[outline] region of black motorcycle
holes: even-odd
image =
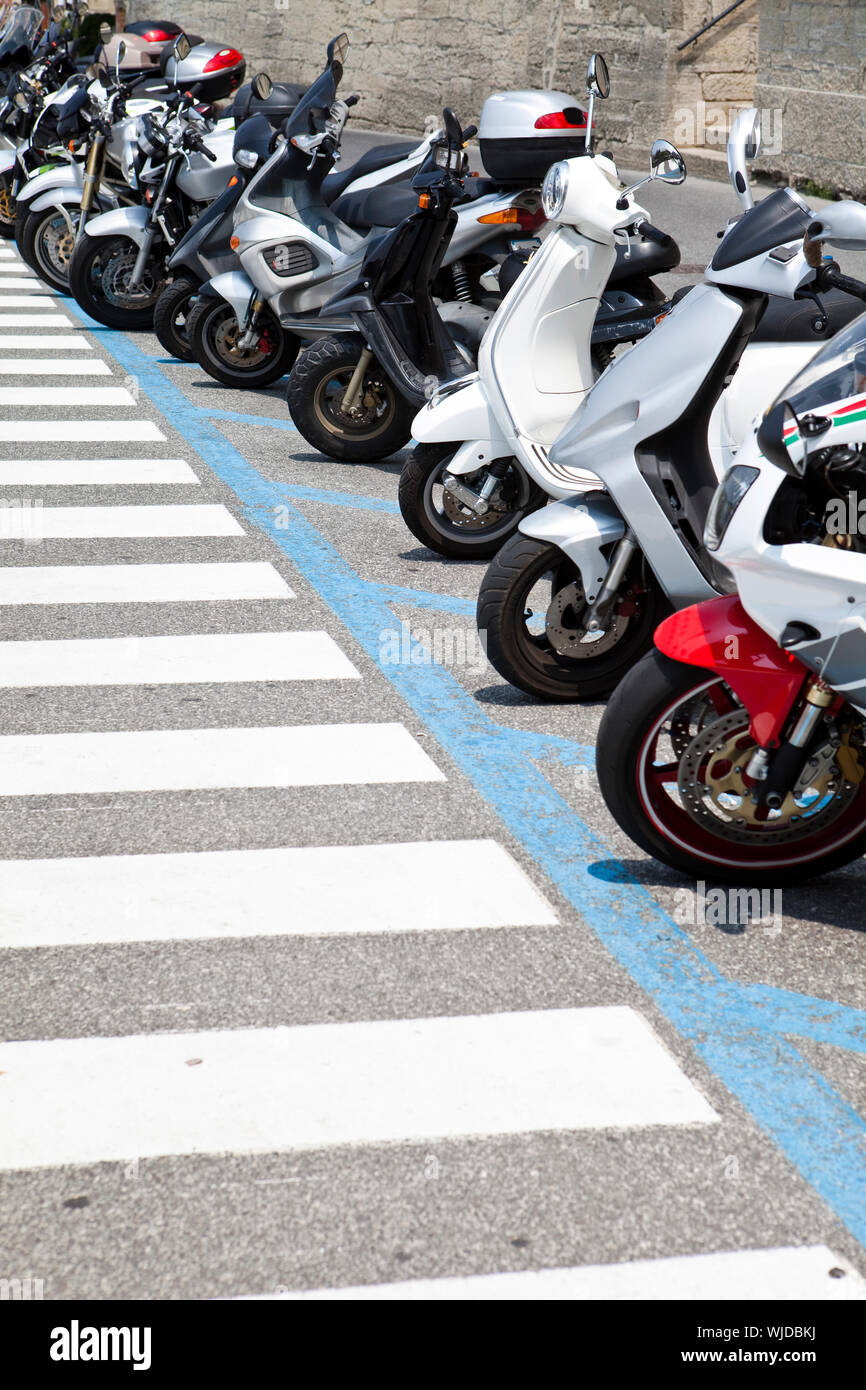
[[[398,227],[369,246],[358,280],[330,300],[319,312],[320,336],[298,356],[287,386],[287,402],[295,425],[312,446],[331,458],[375,462],[409,443],[413,417],[441,384],[473,372],[481,339],[496,309],[539,243],[536,239],[514,241],[483,306],[444,298],[441,265],[457,221],[455,207],[467,194],[465,143],[476,133],[473,126],[463,131],[453,112],[445,108],[443,140],[433,147],[431,158],[413,181],[415,207]],[[599,372],[607,365],[614,347],[649,333],[666,299],[649,276],[676,267],[680,251],[671,237],[661,245],[641,239],[626,260],[621,251],[599,307],[593,339],[593,359]],[[399,397],[400,407],[387,431],[372,411],[370,382],[383,375]],[[335,347],[345,359],[348,346],[353,346],[357,367],[332,388]],[[320,404],[324,392],[334,419],[326,429]],[[498,492],[509,491],[507,479]]]

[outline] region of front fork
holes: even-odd
[[[237,340],[237,350],[246,351],[256,346],[258,340],[257,327],[258,321],[266,305],[266,301],[260,298],[254,293],[251,297],[242,333]]]
[[[104,165],[105,135],[100,131],[96,133],[90,147],[85,165],[82,194],[80,205],[80,215],[76,237],[76,243],[83,234],[86,223],[91,212],[99,189]]]
[[[180,161],[176,155],[169,161],[157,194],[154,200],[134,267],[128,283],[128,288],[133,291],[137,289],[145,273],[158,230],[161,230],[170,246],[174,245],[174,239],[170,236],[163,217],[163,209],[175,177],[175,173]]]

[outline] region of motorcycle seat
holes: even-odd
[[[632,237],[630,242],[631,250],[629,257],[625,259],[625,248],[618,244],[616,250],[616,262],[608,281],[608,288],[615,286],[637,275],[653,276],[674,269],[680,262],[680,249],[672,237],[669,246],[660,247],[656,242]]]
[[[373,147],[360,157],[353,165],[328,175],[323,182],[323,190],[327,202],[331,203],[340,196],[353,181],[362,176],[376,172],[407,157],[417,146],[417,141],[391,143]]]
[[[331,204],[331,211],[342,221],[357,231],[367,231],[374,227],[394,228],[418,208],[418,194],[404,183],[379,186],[354,193],[344,194]]]
[[[837,290],[831,290],[819,296],[829,321],[829,327],[824,333],[816,334],[811,325],[818,316],[817,306],[810,300],[795,301],[779,296],[770,296],[768,305],[751,340],[753,342],[809,342],[817,344],[828,339],[863,312],[862,302]]]

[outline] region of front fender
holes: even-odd
[[[17,196],[18,203],[31,201],[52,190],[70,191],[73,195],[71,201],[80,201],[83,181],[79,165],[60,165],[45,172],[32,176],[22,187]]]
[[[255,287],[244,271],[230,271],[214,276],[199,289],[199,296],[207,298],[222,298],[231,305],[240,324],[245,321],[250,300],[255,291]]]
[[[552,503],[523,518],[517,527],[521,533],[543,542],[556,545],[579,569],[587,602],[593,602],[608,571],[608,560],[602,548],[617,542],[625,533],[625,523],[614,503],[607,493],[596,489],[566,500]]]
[[[32,201],[31,211],[39,211],[53,207],[71,206],[80,207],[80,189],[61,189],[54,187]],[[105,202],[104,195],[99,194],[99,199]]]
[[[785,651],[749,617],[736,594],[705,601],[681,610],[663,621],[655,632],[655,645],[665,655],[676,661],[711,671],[719,675],[742,702],[750,716],[752,734],[762,747],[776,746],[783,725],[798,691],[809,673],[808,669],[794,654]]]
[[[84,231],[87,236],[96,237],[125,236],[140,246],[143,244],[149,213],[148,209],[142,206],[134,206],[115,209],[99,215],[86,223]]]
[[[17,158],[17,147],[0,150],[0,177],[8,173],[14,168]]]
[[[420,442],[446,442],[480,440],[507,443],[489,403],[484,387],[477,373],[466,378],[465,384],[458,389],[434,396],[428,404],[417,413],[412,426],[413,437]],[[514,452],[508,447],[507,453]]]

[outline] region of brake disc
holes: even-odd
[[[739,708],[713,722],[695,736],[679,761],[678,792],[686,809],[693,818],[730,842],[758,845],[783,843],[803,838],[835,820],[856,796],[857,786],[842,779],[834,754],[827,760],[819,756],[805,768],[793,791],[787,794],[780,808],[759,819],[755,796],[758,789],[746,783],[745,770],[757,745],[749,729],[749,712]]]
[[[560,589],[553,597],[546,613],[545,624],[547,638],[556,653],[574,660],[595,658],[611,649],[618,643],[628,623],[628,618],[612,612],[605,628],[597,632],[589,632],[578,625],[578,616],[586,607],[582,582],[576,580]]]
[[[136,290],[130,291],[128,283],[134,269],[137,257],[127,251],[110,257],[102,272],[101,279],[102,287],[106,300],[119,307],[137,307],[156,298],[156,286],[151,269],[146,270]]]

